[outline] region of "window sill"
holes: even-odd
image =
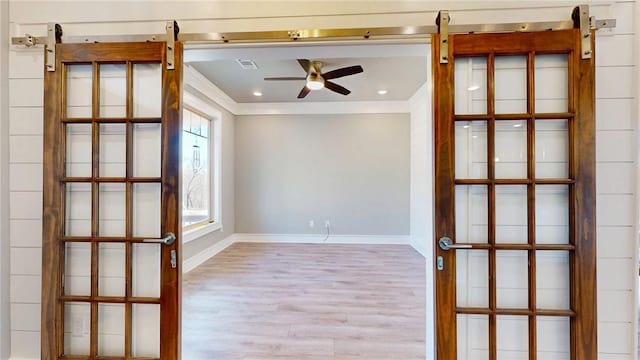
[[[193,241],[202,237],[208,234],[218,231],[222,231],[222,225],[219,223],[211,223],[204,225],[184,232],[182,237],[183,244]]]

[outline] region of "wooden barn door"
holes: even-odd
[[[42,359],[178,359],[180,354],[180,166],[179,156],[181,127],[182,45],[176,42],[174,69],[169,70],[165,59],[166,43],[137,43],[56,44],[55,71],[45,71],[43,249],[42,314]]]
[[[452,35],[448,37],[448,63],[440,63],[440,36],[434,35],[435,185],[435,203],[437,360],[470,359],[540,359],[597,359],[596,296],[594,58],[583,59],[581,55],[581,33],[578,29],[546,32]]]

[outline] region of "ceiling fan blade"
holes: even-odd
[[[358,65],[357,65],[355,66],[346,67],[330,71],[326,73],[322,74],[322,77],[327,80],[329,79],[333,79],[351,75],[364,72],[362,66]]]
[[[300,92],[297,97],[300,99],[301,98],[303,98],[307,96],[311,90],[305,86],[304,86]]]
[[[337,84],[330,81],[325,81],[325,87],[330,90],[341,94],[343,95],[347,95],[351,93],[351,91]]]
[[[269,78],[264,78],[265,81],[281,81],[298,80],[306,80],[306,78],[304,77],[267,77]]]
[[[312,64],[310,60],[306,59],[297,59],[297,60],[303,69],[304,69],[305,73],[309,74],[311,70],[312,66]]]

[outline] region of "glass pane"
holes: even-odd
[[[528,317],[522,316],[497,316],[497,359],[522,360],[529,360],[528,350]]]
[[[495,177],[502,179],[527,179],[527,123],[524,119],[516,121],[496,121],[495,126]]]
[[[64,355],[90,355],[90,330],[91,326],[90,317],[90,307],[89,303],[80,303],[68,302],[64,304]]]
[[[489,304],[488,295],[489,274],[488,265],[488,251],[484,250],[456,250],[456,302],[458,307],[475,307],[488,308]]]
[[[134,64],[133,69],[133,117],[161,117],[162,78],[162,64]]]
[[[65,161],[66,167],[66,177],[92,177],[92,124],[66,124],[66,157]]]
[[[537,359],[562,360],[570,360],[570,322],[569,318],[557,317],[537,317]]]
[[[100,236],[112,236],[125,237],[125,232],[126,197],[125,188],[125,184],[121,183],[103,183],[99,185],[99,230],[98,232]]]
[[[160,305],[133,304],[132,308],[132,331],[133,335],[132,346],[132,355],[135,357],[141,357],[158,358],[160,355]]]
[[[536,242],[539,244],[569,244],[569,189],[567,185],[536,185],[536,197],[535,203],[536,213]]]
[[[535,58],[535,107],[536,113],[543,113],[564,112],[568,112],[568,58],[566,54],[555,54],[551,55],[537,55]]]
[[[506,250],[504,251],[496,251],[496,278],[497,296],[496,300],[498,308],[511,308],[528,309],[528,255],[527,251],[514,251]]]
[[[126,124],[100,124],[100,156],[99,177],[126,177]]]
[[[524,56],[497,56],[495,59],[495,112],[498,114],[504,114],[527,113],[527,58]]]
[[[489,360],[489,323],[487,315],[477,315],[457,314],[457,360]]]
[[[125,244],[121,243],[115,243],[111,244],[103,243],[99,243],[99,288],[98,290],[99,296],[114,296],[121,297],[125,296],[125,260],[126,256],[125,249]]]
[[[528,242],[527,225],[527,185],[498,185],[496,188],[495,200],[496,214],[496,243],[507,243],[522,244]]]
[[[477,57],[471,58],[455,58],[455,72],[454,76],[455,80],[455,114],[487,114],[487,65],[486,58]]]
[[[73,243],[67,242],[65,245],[65,252],[64,295],[68,295],[87,296],[91,295],[91,243]]]
[[[457,185],[455,195],[455,204],[456,242],[465,243],[488,243],[488,193],[486,185],[476,185],[472,186],[464,185]]]
[[[568,178],[569,139],[568,136],[568,120],[536,120],[535,127],[535,132],[536,178],[555,178],[564,179]]]
[[[100,117],[126,117],[126,91],[127,87],[126,80],[126,64],[102,64],[100,67]]]
[[[92,65],[89,64],[85,65],[66,65],[67,76],[66,87],[66,116],[72,118],[88,118],[92,117],[92,104],[93,84]]]
[[[159,244],[133,244],[132,275],[132,287],[133,296],[138,297],[149,297],[160,298],[161,249]]]
[[[191,130],[183,132],[182,154],[183,194],[183,207],[182,220],[183,226],[208,221],[210,218],[210,191],[211,179],[209,165],[209,157],[210,151],[208,133],[204,133],[202,129],[207,129],[202,124],[208,122],[208,120],[201,118],[198,114],[191,113]]]
[[[125,339],[124,335],[125,327],[125,304],[98,304],[98,356],[124,356],[124,347]]]
[[[65,211],[65,236],[91,236],[91,223],[92,195],[90,183],[66,183]]]
[[[133,187],[133,237],[140,237],[159,238],[161,235],[161,185],[158,183],[135,183]]]
[[[486,121],[473,121],[469,122],[455,122],[455,177],[458,179],[467,179],[471,178],[478,179],[487,179],[487,125]]]
[[[545,251],[541,250],[536,252],[536,289],[537,308],[544,309],[568,310],[570,306],[570,292],[569,255],[568,251]]]
[[[161,177],[161,124],[134,124],[133,129],[133,177]]]

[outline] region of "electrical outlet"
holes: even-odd
[[[310,228],[314,228],[315,227],[315,223],[314,220],[309,220],[309,224],[308,222]]]
[[[325,220],[325,228],[329,228],[330,226],[330,222],[329,220]]]

